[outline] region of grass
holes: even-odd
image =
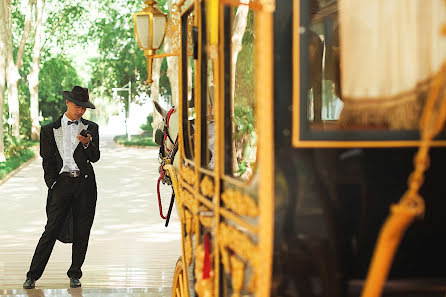
[[[22,150],[19,154],[13,157],[8,159],[4,162],[0,163],[0,180],[2,179],[8,174],[21,165],[35,156],[35,152],[31,149],[29,148],[25,148],[27,149]]]
[[[153,140],[152,134],[145,134],[141,135],[131,135],[131,139],[129,142],[127,139],[127,135],[119,135],[114,137],[114,141],[118,144],[126,146],[149,147],[147,146],[158,146]]]

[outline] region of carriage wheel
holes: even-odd
[[[175,267],[173,282],[172,291],[172,297],[188,297],[188,293],[185,284],[186,277],[185,276],[185,272],[183,268],[183,262],[182,257],[179,257]]]

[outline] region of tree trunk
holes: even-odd
[[[159,86],[160,72],[161,66],[163,59],[158,58],[153,60],[152,73],[152,79],[153,81],[151,87],[151,97],[153,101],[159,102]],[[152,125],[153,129],[153,138],[155,141],[155,135],[156,129],[161,121],[163,120],[162,115],[161,115],[155,110],[154,109],[153,116],[153,121]]]
[[[10,123],[12,126],[12,136],[19,136],[19,124],[20,126],[19,117],[19,103],[17,93],[17,82],[20,76],[14,62],[13,54],[12,31],[12,21],[11,4],[10,0],[5,0],[4,3],[5,12],[4,19],[5,38],[4,40],[5,44],[6,64],[6,79],[8,87],[8,102]]]
[[[38,118],[39,114],[38,83],[39,85],[40,59],[40,54],[42,46],[42,37],[43,33],[42,22],[45,0],[37,0],[36,11],[37,16],[36,23],[36,28],[35,39],[32,58],[32,67],[28,77],[30,96],[30,108],[32,124],[31,139],[36,141],[39,137],[40,131],[40,127]]]
[[[9,112],[12,119],[12,132],[14,136],[19,136],[20,133],[19,128],[20,124],[19,111],[18,84],[21,77],[19,71],[23,64],[23,56],[25,48],[26,42],[28,38],[31,28],[32,6],[35,0],[30,0],[27,5],[26,12],[24,30],[21,39],[15,62],[14,61],[12,49],[13,45],[12,35],[10,22],[7,28],[10,47],[8,45],[7,54],[8,61],[7,64],[7,77],[6,75],[8,90],[8,94]],[[9,23],[11,20],[9,17]]]
[[[0,163],[6,161],[5,157],[4,144],[3,118],[4,101],[6,72],[6,11],[6,0],[0,0]]]
[[[233,22],[231,42],[231,61],[232,65],[231,70],[231,96],[232,106],[231,117],[233,124],[233,136],[235,132],[234,121],[234,112],[235,80],[237,60],[239,52],[242,50],[242,40],[246,29],[247,23],[247,18],[249,10],[248,6],[244,5],[239,5]],[[232,141],[233,161],[233,172],[238,171],[238,166],[237,155],[241,152],[236,152],[236,148],[234,136]],[[242,0],[239,2],[243,3],[248,4],[250,0]]]

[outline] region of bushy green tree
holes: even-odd
[[[44,63],[39,76],[39,89],[40,109],[44,118],[48,120],[54,120],[66,110],[65,100],[62,95],[64,90],[71,90],[74,85],[80,85],[81,81],[77,73],[76,69],[72,66],[72,62],[67,58],[62,55],[59,55],[49,60]]]

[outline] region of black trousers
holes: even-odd
[[[36,280],[40,278],[47,264],[54,246],[58,234],[64,222],[70,208],[72,208],[73,214],[73,220],[74,242],[72,246],[72,263],[67,273],[68,277],[81,278],[82,274],[81,267],[84,261],[88,245],[89,237],[95,213],[97,194],[96,185],[94,176],[83,176],[75,178],[63,176],[54,186],[47,207],[47,214],[48,220],[43,233],[37,245],[27,276]]]

